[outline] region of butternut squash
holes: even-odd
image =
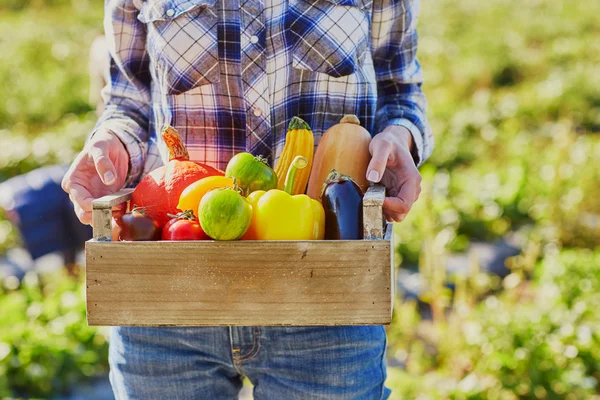
[[[298,117],[293,117],[289,125],[283,151],[276,166],[275,171],[278,178],[277,188],[283,191],[287,172],[294,159],[298,156],[305,157],[308,163],[305,168],[298,170],[295,177],[291,195],[304,194],[306,190],[314,155],[314,138],[312,130],[306,122]]]
[[[331,170],[335,169],[344,175],[350,176],[359,186],[364,193],[367,189],[369,184],[366,178],[366,172],[371,158],[369,147],[371,136],[367,130],[360,126],[360,120],[354,115],[345,115],[340,122],[327,130],[323,135],[317,147],[309,180],[307,195],[319,201],[321,194],[322,188]]]

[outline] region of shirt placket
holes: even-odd
[[[271,106],[269,101],[268,82],[266,72],[266,47],[265,0],[240,0],[240,11],[242,24],[241,41],[242,80],[244,87],[244,95],[246,111],[246,150],[254,154],[266,157],[272,163],[273,156],[272,152],[273,140],[271,133]]]

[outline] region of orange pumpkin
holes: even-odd
[[[171,127],[165,127],[162,133],[162,137],[169,151],[169,161],[166,165],[156,169],[142,179],[132,194],[131,206],[144,207],[146,214],[158,223],[161,229],[171,218],[166,214],[178,214],[177,207],[181,193],[192,183],[208,176],[223,175],[222,171],[204,164],[189,161],[189,155],[177,131]]]

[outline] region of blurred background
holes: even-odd
[[[600,2],[596,0],[422,0],[419,58],[424,68],[436,148],[431,159],[422,168],[424,192],[406,221],[397,225],[398,295],[393,326],[389,328],[388,384],[394,391],[392,399],[600,399],[600,54]],[[58,185],[66,167],[81,148],[94,123],[98,83],[90,81],[90,48],[102,29],[102,2],[98,0],[2,0],[0,7],[0,251],[0,398],[111,399],[107,378],[107,330],[87,327],[80,249],[90,230],[77,224]]]

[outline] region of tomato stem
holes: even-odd
[[[255,156],[255,159],[260,162],[261,162],[266,165],[268,165],[268,157],[265,157],[261,155],[257,155],[259,156]]]
[[[184,219],[193,221],[197,220],[193,212],[193,210],[185,210],[174,215],[172,214],[167,213],[167,216],[173,219]]]
[[[244,192],[244,191],[241,186],[238,185],[235,177],[232,177],[233,182],[233,186],[231,187],[225,187],[220,189],[223,189],[230,188],[236,191],[241,195],[243,196],[247,195]]]
[[[148,207],[144,206],[138,206],[134,204],[132,209],[131,212],[132,213],[138,213],[144,215],[146,215],[147,214],[146,209]]]
[[[293,160],[287,172],[286,177],[284,184],[284,191],[292,196],[294,182],[297,170],[304,169],[308,164],[308,159],[302,156],[296,156]]]

